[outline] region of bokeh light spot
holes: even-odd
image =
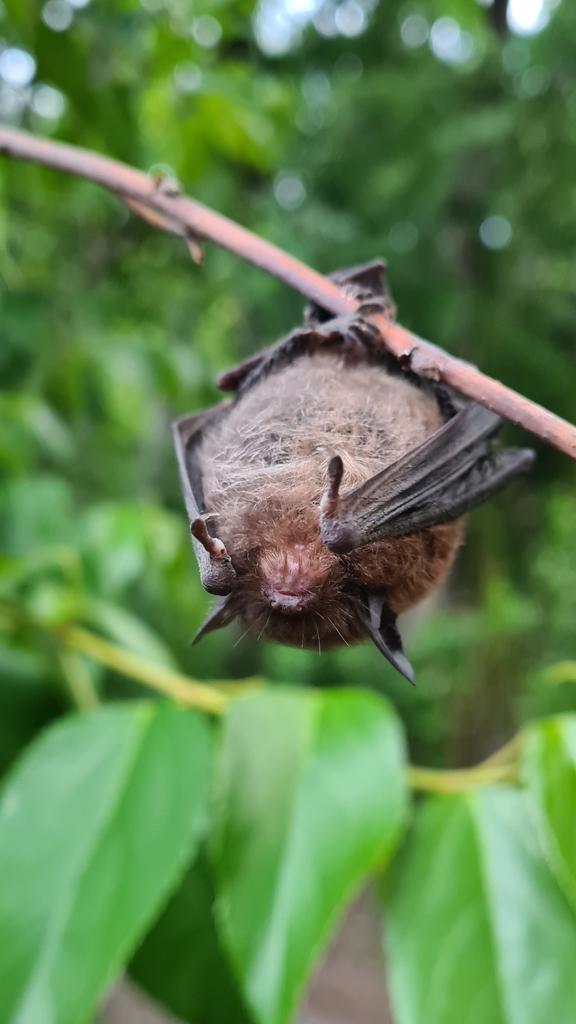
[[[486,218],[482,223],[479,230],[480,241],[488,248],[494,250],[500,250],[506,247],[511,241],[513,232],[511,224],[505,217],[498,215],[493,215]]]
[[[274,184],[274,195],[277,202],[282,208],[288,211],[293,211],[300,207],[306,197],[306,191],[303,182],[297,175],[282,173],[276,177]]]
[[[389,232],[389,243],[394,250],[399,253],[407,253],[413,250],[418,243],[419,237],[419,233],[417,228],[411,221],[399,221],[392,226]]]
[[[47,85],[40,85],[34,91],[29,103],[31,110],[40,117],[49,120],[56,121],[61,117],[65,110],[66,104],[66,100],[64,96],[59,90]]]
[[[174,83],[178,91],[186,94],[198,91],[201,86],[203,77],[202,70],[195,63],[188,61],[184,61],[177,64],[174,69],[173,74]]]
[[[421,46],[428,40],[429,34],[429,27],[425,18],[419,14],[411,14],[403,20],[400,29],[400,33],[402,41],[407,48],[416,48]]]
[[[73,11],[70,5],[64,0],[49,0],[42,8],[42,20],[52,31],[61,32],[69,28],[73,21]]]
[[[15,87],[22,87],[28,85],[32,80],[36,72],[36,63],[34,59],[28,52],[18,48],[9,47],[0,52],[0,77],[7,83]]]
[[[450,17],[441,17],[434,22],[430,31],[430,46],[435,56],[443,62],[453,64],[462,64],[469,60],[475,53],[475,45],[474,40],[470,33],[463,31],[457,21]]]
[[[220,24],[217,19],[210,15],[201,15],[193,20],[191,27],[191,33],[195,41],[202,47],[208,49],[215,47],[220,41],[222,34],[222,29]]]
[[[355,0],[345,0],[336,8],[335,15],[335,24],[340,34],[350,38],[360,35],[366,27],[367,23],[367,19],[366,14],[362,6]]]
[[[516,35],[532,35],[540,32],[549,22],[549,9],[544,0],[510,0],[507,11],[507,20],[510,28]]]

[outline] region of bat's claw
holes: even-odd
[[[383,315],[387,320],[395,321],[396,315],[396,307],[389,296],[385,296],[379,297],[375,296],[361,302],[357,310],[357,314],[364,319],[373,315]]]
[[[217,514],[209,513],[198,516],[190,525],[190,531],[194,539],[202,548],[195,548],[199,564],[201,581],[204,588],[210,593],[222,596],[228,595],[233,588],[236,581],[236,574],[225,545],[219,538],[213,537],[209,534],[206,523]]]
[[[195,233],[188,229],[185,236],[186,243],[193,262],[198,265],[202,263],[203,259],[203,249],[199,238]]]
[[[320,504],[320,510],[322,515],[333,516],[336,512],[339,501],[339,492],[343,474],[343,465],[342,458],[338,455],[334,455],[330,461],[328,468],[328,486],[322,497]]]
[[[343,475],[343,463],[340,455],[335,455],[330,461],[328,468],[328,486],[320,502],[320,531],[322,540],[329,550],[339,554],[347,554],[357,546],[353,526],[345,519],[340,518],[341,507],[340,494],[340,487]]]

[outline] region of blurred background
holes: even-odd
[[[568,0],[495,0],[493,7],[462,0],[178,0],[5,0],[0,9],[0,119],[44,135],[79,144],[178,180],[184,190],[325,272],[384,255],[402,323],[572,421],[576,418],[576,9]],[[0,767],[2,771],[42,725],[71,706],[66,674],[46,628],[73,618],[158,664],[171,665],[197,678],[238,678],[256,673],[297,685],[374,685],[389,696],[405,720],[414,761],[443,767],[473,763],[510,737],[521,720],[555,710],[576,708],[576,683],[544,683],[542,668],[576,656],[576,475],[571,461],[543,445],[533,474],[471,515],[466,542],[447,586],[408,618],[403,631],[419,684],[412,690],[369,644],[323,655],[260,644],[230,628],[191,648],[188,642],[210,605],[198,582],[171,444],[170,419],[216,401],[215,374],[299,323],[303,300],[275,280],[208,244],[201,268],[193,265],[183,242],[155,231],[97,187],[28,164],[0,161],[0,598],[19,611],[0,624]],[[94,686],[108,698],[143,695],[139,686],[86,662]],[[507,425],[505,441],[524,444],[533,441]]]
[[[570,420],[576,420],[576,7],[567,0],[496,0],[492,7],[468,0],[223,0],[5,0],[0,7],[0,117],[3,122],[87,147],[178,180],[185,191],[268,238],[323,272],[384,255],[402,323]],[[576,475],[571,461],[543,445],[533,473],[471,515],[467,538],[448,585],[409,617],[403,629],[419,685],[412,690],[369,644],[324,655],[259,644],[230,628],[191,648],[188,642],[210,605],[198,582],[171,444],[170,419],[216,401],[215,374],[299,323],[303,301],[272,278],[207,244],[203,266],[193,266],[183,242],[155,231],[98,188],[39,168],[2,159],[0,170],[0,600],[11,615],[0,612],[0,771],[45,723],[71,708],[71,675],[49,630],[72,618],[157,664],[171,665],[197,678],[238,678],[256,673],[295,685],[373,685],[390,696],[406,723],[414,762],[442,766],[472,764],[501,744],[530,716],[576,707],[576,683],[546,684],[541,671],[553,662],[576,657]],[[160,930],[145,942],[133,965],[133,976],[189,1020],[243,1020],[226,985],[208,986],[200,996],[176,955],[180,935],[196,926],[168,909]],[[138,685],[86,661],[87,682],[108,698],[145,695]],[[199,870],[183,888],[185,906],[210,907],[210,882]],[[215,938],[204,932],[198,976],[213,969]],[[365,1019],[384,1020],[380,989]],[[507,425],[505,441],[524,444],[533,440]],[[162,956],[174,972],[168,997]],[[344,976],[336,953],[332,978]],[[361,967],[360,989],[373,991]],[[343,1006],[338,983],[331,1002]]]

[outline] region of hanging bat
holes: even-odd
[[[246,631],[285,644],[321,650],[370,638],[389,662],[413,683],[413,671],[404,654],[395,619],[445,578],[463,536],[463,515],[501,489],[514,476],[529,469],[535,456],[531,449],[494,449],[492,441],[501,419],[477,403],[464,404],[443,386],[402,368],[388,352],[366,313],[378,311],[395,316],[381,260],[332,275],[345,292],[361,301],[357,313],[336,319],[314,303],[306,307],[303,326],[219,377],[221,389],[234,391],[234,398],[174,422],[175,445],[194,549],[204,588],[219,599],[194,640],[238,618]]]

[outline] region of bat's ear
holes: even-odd
[[[386,605],[382,594],[378,592],[368,592],[365,597],[360,603],[358,610],[360,619],[367,635],[392,666],[413,685],[415,686],[414,671],[403,652],[401,638],[396,625],[396,616]]]
[[[387,279],[386,264],[383,259],[378,258],[366,263],[349,268],[338,270],[329,276],[339,285],[356,285],[363,291],[369,292],[371,296],[388,297],[390,293]]]
[[[345,287],[348,293],[364,302],[374,299],[379,299],[387,309],[388,315],[395,315],[395,309],[387,280],[386,265],[384,259],[378,258],[363,264],[335,271],[328,276],[336,283]],[[304,323],[311,326],[331,320],[334,315],[312,301],[304,309]]]

